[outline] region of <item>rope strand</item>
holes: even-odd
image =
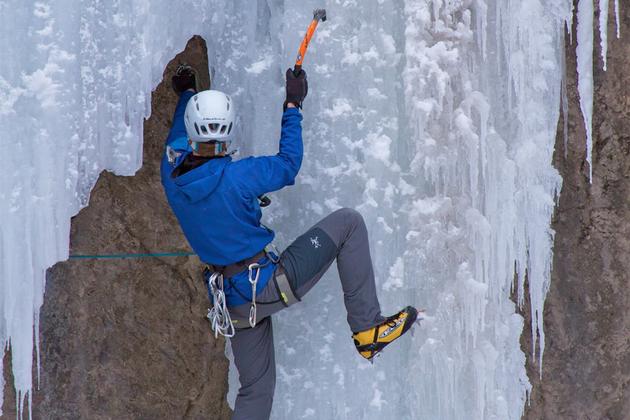
[[[211,277],[208,280],[208,285],[212,295],[213,301],[213,307],[208,310],[207,318],[211,321],[212,330],[214,331],[215,338],[217,338],[219,334],[231,339],[235,334],[235,330],[227,306],[223,286],[223,277],[221,273],[213,273]]]
[[[131,254],[133,253],[125,254],[102,254],[86,255],[78,254],[70,255],[68,259],[120,259],[143,258],[175,257],[192,256],[197,254],[191,252],[168,252],[164,253],[145,253]]]

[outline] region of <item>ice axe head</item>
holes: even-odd
[[[314,16],[313,17],[314,20],[320,20],[323,22],[325,22],[327,18],[326,11],[325,9],[315,9],[313,13]]]

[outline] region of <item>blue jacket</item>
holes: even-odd
[[[235,161],[230,157],[211,159],[200,166],[176,177],[172,176],[173,171],[191,153],[183,119],[186,103],[194,93],[185,91],[181,96],[176,109],[171,130],[166,142],[168,146],[183,153],[172,166],[164,154],[161,168],[162,183],[168,200],[190,245],[203,262],[218,265],[227,265],[244,260],[259,252],[274,239],[274,232],[259,223],[262,215],[257,197],[293,184],[301,165],[303,154],[301,127],[302,115],[293,107],[283,113],[279,151],[275,156],[252,157]],[[232,278],[235,285],[247,298],[251,300],[251,288],[246,271]],[[230,283],[226,281],[225,288],[228,305],[233,306],[247,302],[231,288]],[[270,264],[261,270],[257,293],[266,285],[274,270],[274,264]],[[266,264],[267,256],[259,261]]]

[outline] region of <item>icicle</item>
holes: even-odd
[[[587,141],[587,154],[586,159],[589,165],[589,182],[592,182],[592,120],[593,98],[593,7],[592,0],[580,0],[577,14],[578,18],[577,29],[577,59],[578,87],[580,106],[583,116],[586,131]]]
[[[478,46],[481,52],[483,59],[486,59],[487,41],[487,18],[488,6],[484,0],[478,0],[476,5],[477,7],[476,17],[477,33]]]
[[[608,43],[607,38],[608,12],[609,4],[609,0],[599,0],[599,25],[600,37],[601,55],[603,62],[603,68],[605,72],[607,69],[607,47]]]
[[[568,14],[565,20],[567,31],[569,35],[569,42],[572,46],[573,44],[573,21],[572,17],[575,11],[575,6],[573,2],[571,0],[571,7],[570,14]]]
[[[620,24],[621,26],[620,17],[620,13],[619,0],[615,0],[615,10],[616,24],[617,34],[616,32],[617,38],[620,38]]]
[[[561,51],[562,78],[561,87],[561,98],[563,121],[563,133],[564,155],[565,160],[568,156],[568,99],[566,75],[567,75],[566,68],[566,54],[564,46],[565,42],[564,41],[565,33],[563,33],[563,39]]]

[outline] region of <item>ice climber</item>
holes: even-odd
[[[180,96],[166,143],[167,149],[161,167],[162,182],[169,202],[190,245],[207,267],[204,273],[213,306],[209,314],[214,330],[230,338],[241,386],[237,396],[232,419],[269,419],[276,379],[271,315],[299,301],[318,281],[336,258],[343,291],[348,322],[357,351],[369,361],[387,345],[408,331],[417,317],[417,310],[409,306],[389,318],[382,317],[377,295],[366,226],[362,217],[357,211],[347,208],[339,209],[318,222],[278,255],[271,247],[275,232],[261,224],[260,196],[293,184],[300,168],[303,156],[300,109],[308,91],[306,74],[303,70],[296,76],[290,68],[286,73],[286,93],[278,153],[273,156],[250,157],[234,161],[231,156],[231,144],[236,122],[236,107],[231,97],[215,89],[197,92],[195,71],[187,66],[180,66],[172,80],[174,89]]]

